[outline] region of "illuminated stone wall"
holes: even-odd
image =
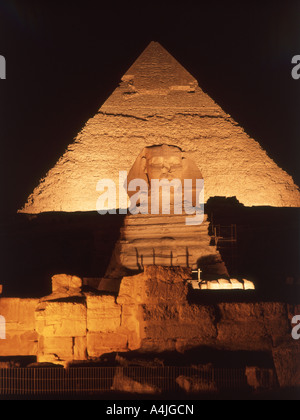
[[[298,362],[300,354],[300,342],[292,339],[291,334],[292,327],[291,320],[296,314],[300,314],[300,306],[278,303],[222,303],[199,305],[189,304],[187,299],[189,271],[184,268],[148,266],[142,274],[123,278],[118,296],[84,293],[78,290],[78,277],[75,288],[68,286],[74,284],[72,276],[55,276],[54,283],[62,285],[65,281],[66,287],[57,289],[51,295],[39,300],[35,299],[24,300],[4,298],[0,299],[0,314],[7,319],[7,340],[0,340],[0,356],[38,356],[36,361],[66,365],[75,361],[97,360],[101,355],[113,352],[127,352],[131,350],[140,350],[144,352],[185,351],[202,345],[221,350],[238,351],[260,351],[273,353],[275,366],[282,385],[300,385],[300,367]]]
[[[95,116],[89,120],[58,162],[46,175],[34,191],[21,211],[27,213],[38,213],[48,211],[91,211],[96,209],[96,203],[100,193],[96,191],[97,182],[104,178],[111,178],[118,184],[119,171],[129,171],[143,147],[159,144],[168,144],[178,146],[197,164],[203,175],[205,182],[205,199],[215,196],[235,197],[246,206],[268,205],[278,207],[300,207],[300,193],[292,178],[272,161],[258,143],[247,135],[242,128],[207,95],[202,91],[197,82],[178,62],[157,43],[151,43],[122,79],[121,84],[103,105]],[[127,202],[117,200],[117,206],[126,207]]]

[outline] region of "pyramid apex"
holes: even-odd
[[[145,49],[125,74],[123,78],[127,79],[129,78],[134,79],[134,85],[140,89],[156,89],[160,87],[169,88],[172,86],[183,86],[196,85],[198,84],[196,80],[172,55],[157,41],[151,41]]]

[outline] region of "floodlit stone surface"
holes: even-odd
[[[11,356],[20,355],[25,356],[37,354],[38,342],[38,335],[35,330],[35,320],[34,313],[38,300],[34,299],[2,298],[0,298],[0,315],[5,318],[6,335],[6,339],[0,339],[0,356]]]
[[[52,291],[53,293],[63,291],[68,291],[73,292],[81,289],[83,284],[83,283],[82,279],[76,276],[73,276],[64,274],[60,274],[58,275],[54,275],[52,278]]]
[[[114,296],[105,296],[107,295],[99,296],[90,294],[86,296],[87,312],[87,330],[90,332],[109,332],[114,331],[120,326],[121,322],[121,306],[116,304]]]
[[[198,85],[197,81],[162,47],[158,43],[152,42],[122,78],[121,84],[102,106],[94,117],[90,119],[57,163],[46,175],[30,196],[21,211],[27,213],[37,213],[49,211],[96,211],[96,203],[100,193],[95,190],[99,179],[113,179],[118,186],[119,171],[130,171],[139,153],[147,146],[169,144],[180,147],[197,165],[205,179],[205,200],[214,196],[236,197],[242,203],[247,206],[269,205],[279,207],[300,206],[300,193],[292,178],[274,163],[256,141],[250,138],[238,124],[215,103]],[[117,198],[117,207],[127,208],[127,200]]]
[[[50,363],[65,364],[65,362],[73,360],[73,337],[53,337],[41,336],[39,340],[39,346],[37,358],[38,363]]]
[[[86,335],[86,327],[87,323],[86,306],[77,302],[64,302],[58,301],[56,302],[43,302],[38,305],[35,312],[36,320],[36,328],[37,332],[45,337],[81,337]]]
[[[37,356],[38,363],[53,363],[65,366],[74,361],[97,359],[103,354],[136,350],[144,352],[154,352],[175,351],[183,353],[188,350],[203,347],[229,351],[255,351],[272,353],[280,386],[300,386],[299,362],[300,341],[293,340],[291,334],[291,321],[294,316],[300,314],[300,306],[274,302],[240,303],[190,304],[188,300],[190,271],[182,267],[170,267],[146,266],[143,273],[123,278],[118,296],[82,293],[83,297],[78,298],[77,293],[66,300],[20,299],[0,298],[0,313],[7,321],[7,340],[0,340],[0,356]],[[196,378],[181,378],[182,389],[191,389],[210,386],[209,383],[197,383]],[[247,378],[253,388],[260,388],[259,378],[254,370],[248,369]]]
[[[244,287],[243,283],[242,283],[236,279],[230,279],[230,281],[232,285],[232,289],[239,290],[245,289],[244,288]]]

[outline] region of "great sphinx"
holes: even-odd
[[[102,286],[125,275],[132,274],[143,270],[145,265],[182,266],[194,269],[199,268],[198,261],[204,258],[215,267],[221,268],[222,276],[227,275],[227,271],[217,250],[210,245],[211,240],[208,234],[208,224],[201,199],[203,199],[203,181],[201,172],[196,163],[185,153],[178,146],[163,144],[146,147],[140,152],[128,174],[125,187],[131,202],[131,214],[125,217],[120,239],[117,243]],[[158,194],[153,194],[154,188]],[[168,200],[164,200],[168,194]]]

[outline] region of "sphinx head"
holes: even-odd
[[[174,179],[182,179],[183,165],[183,158],[181,149],[175,146],[163,145],[158,146],[148,147],[144,149],[145,151],[144,155],[142,159],[142,169],[146,175],[150,186],[152,179],[157,179],[159,180],[166,179],[170,181]]]
[[[151,189],[151,180],[161,180],[166,179],[170,181],[175,179],[179,179],[183,183],[185,179],[190,179],[194,180],[203,178],[201,173],[195,162],[190,159],[178,146],[162,144],[163,145],[156,145],[144,148],[137,158],[133,166],[129,172],[128,177],[129,182],[134,179],[142,179],[146,181]]]

